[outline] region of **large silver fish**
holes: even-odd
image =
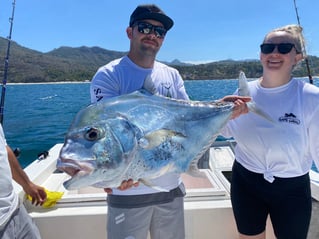
[[[65,138],[65,142],[60,152],[57,167],[72,176],[64,185],[66,189],[75,189],[88,186],[107,188],[119,186],[123,180],[131,179],[142,182],[147,185],[156,187],[151,180],[168,172],[187,172],[194,175],[198,174],[197,162],[202,155],[210,146],[216,138],[221,128],[226,124],[230,117],[234,107],[233,103],[189,101],[172,99],[153,94],[143,89],[132,93],[112,98],[93,104],[82,110],[77,114]],[[152,88],[150,81],[146,81],[144,85],[148,85],[148,89]]]

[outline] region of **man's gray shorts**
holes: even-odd
[[[3,239],[14,239],[12,238],[19,239],[41,239],[41,237],[38,229],[33,220],[27,212],[24,206],[20,204],[20,206],[15,212],[2,231],[0,231],[0,238]]]
[[[185,239],[184,212],[184,202],[183,197],[177,197],[172,202],[155,205],[153,205],[137,208],[122,208],[108,207],[107,230],[108,239],[146,239],[149,231],[152,239]]]

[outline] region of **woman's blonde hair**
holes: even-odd
[[[264,41],[265,41],[269,34],[275,32],[279,32],[279,31],[288,33],[289,34],[292,36],[297,52],[302,54],[305,58],[305,40],[302,33],[303,29],[301,26],[295,24],[292,24],[284,26],[274,29],[265,36]]]

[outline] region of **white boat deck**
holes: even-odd
[[[89,238],[106,238],[106,218],[107,210],[106,193],[101,189],[90,187],[77,190],[67,191],[62,184],[69,176],[64,173],[56,172],[56,160],[62,144],[56,144],[49,152],[49,157],[41,161],[35,161],[25,169],[27,173],[33,181],[43,186],[52,191],[64,191],[63,197],[53,208],[47,209],[32,206],[29,202],[24,202],[30,214],[34,219],[40,230],[43,239],[68,238],[86,239]],[[205,177],[192,177],[186,174],[182,175],[186,188],[187,194],[185,198],[185,215],[186,239],[204,239],[209,238],[232,239],[236,238],[237,234],[235,223],[232,212],[229,192],[230,184],[226,177],[231,173],[231,168],[234,157],[230,146],[219,146],[211,148],[207,160],[201,162],[204,169],[200,169]],[[318,201],[319,193],[319,182],[314,181],[313,188],[314,195]],[[267,233],[267,239],[275,238],[272,231],[271,224],[268,222]],[[15,185],[22,198],[23,193],[18,185]]]

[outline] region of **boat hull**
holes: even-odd
[[[31,217],[33,218],[39,229],[43,239],[70,238],[84,239],[91,238],[107,238],[106,233],[107,207],[106,194],[103,189],[90,187],[81,189],[68,191],[63,186],[63,182],[70,176],[56,170],[56,161],[62,144],[57,144],[49,150],[49,156],[44,160],[36,160],[25,169],[31,180],[38,184],[42,185],[52,191],[64,191],[63,197],[54,207],[47,209],[34,206],[24,199],[24,193],[19,185],[15,183],[15,189],[19,194],[25,205]],[[200,162],[202,177],[195,178],[185,174],[182,175],[183,181],[186,187],[186,194],[184,203],[185,217],[186,239],[198,239],[215,238],[230,239],[237,238],[237,232],[232,210],[230,198],[230,184],[227,178],[231,172],[231,168],[234,157],[232,148],[232,144],[226,145],[215,142]],[[310,175],[312,179],[311,183],[313,200],[319,200],[319,188],[318,173],[312,171]],[[275,239],[270,220],[268,220],[266,234],[268,239]],[[317,233],[311,231],[310,234]]]

